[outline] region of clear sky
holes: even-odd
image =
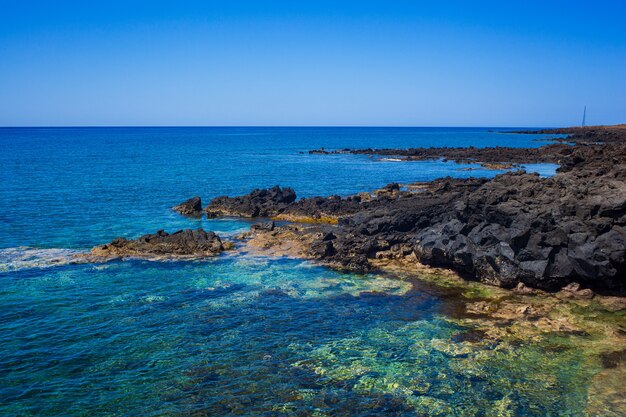
[[[583,108],[587,104],[589,125],[626,122],[626,1],[359,1],[326,0],[252,1],[227,0],[217,1],[34,1],[0,0],[0,126],[51,125],[370,125],[433,126],[555,126],[580,124]]]

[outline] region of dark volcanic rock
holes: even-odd
[[[415,253],[424,262],[440,266],[448,266],[466,273],[482,281],[506,287],[513,287],[521,282],[534,287],[555,290],[571,282],[579,282],[589,287],[620,292],[625,289],[626,263],[626,182],[611,175],[601,175],[587,171],[560,174],[552,178],[542,179],[535,175],[523,174],[505,174],[495,178],[444,211],[433,215],[428,226],[421,228],[415,235]]]
[[[363,205],[360,198],[356,197],[342,198],[336,195],[327,197],[318,197],[304,198],[290,205],[283,210],[283,214],[287,216],[292,216],[309,218],[313,220],[317,219],[321,219],[325,217],[338,217],[356,213],[363,209]]]
[[[195,257],[214,256],[220,253],[225,249],[219,236],[212,232],[207,232],[202,229],[193,230],[188,229],[169,234],[161,230],[154,234],[148,234],[140,237],[134,240],[128,240],[124,238],[117,238],[110,243],[92,248],[91,255],[102,257],[119,257],[134,256],[145,257],[174,256]]]
[[[554,129],[547,129],[536,131],[520,131],[507,133],[554,134],[568,134],[568,138],[555,138],[554,141],[573,143],[580,145],[587,145],[582,150],[562,143],[555,143],[536,148],[490,147],[483,148],[469,147],[456,148],[452,147],[443,147],[392,149],[387,148],[379,149],[352,149],[330,150],[323,149],[309,151],[310,154],[358,154],[400,157],[405,160],[422,160],[441,159],[454,161],[460,163],[481,163],[483,167],[498,169],[508,169],[518,164],[545,162],[562,164],[564,160],[576,150],[579,158],[588,151],[602,152],[605,147],[593,145],[605,144],[622,145],[626,144],[626,125],[577,127]],[[569,162],[576,164],[578,162],[573,160]]]
[[[533,149],[492,148],[488,150],[469,149],[407,150],[406,155],[421,158],[454,153],[456,157],[505,162],[510,156],[514,162],[556,161],[561,164],[556,177],[544,178],[521,171],[499,175],[492,179],[457,179],[447,178],[411,186],[412,192],[402,191],[399,186],[392,184],[376,193],[343,198],[337,196],[308,198],[296,202],[294,190],[277,187],[269,190],[256,190],[243,197],[215,199],[206,210],[212,215],[269,216],[286,216],[314,218],[335,216],[338,225],[309,227],[297,238],[308,244],[308,255],[336,267],[359,271],[371,270],[370,258],[401,257],[414,254],[423,263],[454,269],[467,277],[498,286],[513,288],[519,285],[556,291],[572,283],[580,283],[575,292],[565,291],[579,297],[592,295],[586,288],[597,292],[626,293],[626,143],[597,144],[590,137],[589,144],[557,145]],[[283,226],[275,226],[270,233],[280,235]]]
[[[442,147],[398,149],[358,149],[334,151],[324,151],[324,154],[345,153],[368,155],[390,156],[397,157],[407,161],[440,159],[449,160],[460,163],[482,163],[484,167],[498,169],[507,169],[512,168],[514,164],[534,163],[541,162],[557,163],[571,152],[571,146],[563,144],[551,144],[536,148],[489,147],[485,148],[468,147],[462,148]],[[318,151],[310,151],[310,153],[322,153]]]
[[[562,172],[551,178],[520,172],[499,175],[492,180],[441,179],[424,186],[419,193],[407,194],[361,202],[349,199],[309,199],[304,203],[281,207],[283,212],[299,212],[314,213],[320,205],[328,212],[342,214],[338,226],[306,230],[319,235],[312,240],[309,250],[311,256],[339,268],[365,272],[371,269],[368,259],[379,257],[402,257],[413,253],[424,263],[453,269],[469,277],[491,284],[511,288],[521,283],[535,288],[557,290],[573,282],[598,291],[622,293],[626,288],[626,187],[623,163],[603,169],[578,169]],[[595,162],[587,161],[593,167]]]
[[[269,222],[256,223],[251,226],[251,230],[274,231],[275,225],[274,221],[267,221]]]
[[[179,212],[180,214],[193,216],[196,215],[201,215],[202,211],[202,205],[201,198],[198,196],[189,199],[183,202],[176,206],[172,207],[173,210]]]
[[[295,201],[296,195],[293,189],[276,186],[269,189],[255,189],[249,194],[238,197],[230,197],[224,196],[213,199],[205,209],[208,217],[211,218],[221,216],[262,217],[273,217],[282,212],[287,206]]]
[[[572,142],[579,144],[594,144],[598,143],[611,144],[622,144],[626,143],[626,124],[608,126],[594,126],[576,127],[549,129],[544,129],[536,131],[519,131],[511,133],[550,134],[567,134],[568,138],[558,140]]]

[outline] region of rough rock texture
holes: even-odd
[[[398,183],[392,183],[371,193],[361,193],[343,198],[336,195],[325,197],[315,197],[305,198],[295,201],[297,195],[291,188],[281,188],[277,186],[266,190],[254,190],[249,194],[237,197],[219,197],[213,200],[205,209],[209,218],[223,216],[252,217],[266,217],[296,222],[337,224],[340,218],[356,214],[368,210],[387,207],[394,200],[414,197],[417,192],[441,192],[449,189],[453,185],[463,190],[481,185],[488,180],[471,178],[466,180],[457,180],[447,177],[435,181],[411,184],[412,191],[401,191]]]
[[[561,164],[565,160],[573,153],[582,149],[559,143],[554,143],[535,148],[489,147],[484,148],[468,147],[462,148],[440,147],[397,149],[348,149],[332,150],[320,149],[308,151],[312,154],[357,154],[387,156],[397,157],[404,160],[423,160],[440,159],[449,160],[461,163],[481,163],[484,167],[498,169],[509,169],[514,164],[536,163],[541,162]],[[583,152],[605,149],[598,144],[606,145],[610,144],[619,145],[626,143],[626,124],[611,126],[574,127],[533,131],[520,131],[508,133],[553,134],[569,134],[565,139],[561,137],[552,139],[556,142],[566,142],[585,146]]]
[[[306,244],[308,256],[340,268],[361,271],[371,270],[370,259],[415,256],[424,263],[453,269],[467,277],[511,289],[520,283],[536,288],[555,290],[575,282],[602,292],[623,293],[626,289],[626,146],[608,145],[602,148],[576,147],[555,176],[549,179],[522,172],[502,174],[491,180],[446,178],[416,185],[414,193],[400,191],[392,186],[379,197],[369,195],[370,199],[337,197],[306,199],[286,205],[281,204],[277,210],[265,207],[266,212],[296,213],[316,217],[321,209],[339,217],[337,226],[315,226],[298,229],[271,228],[277,240],[292,239]]]
[[[213,199],[205,209],[207,217],[211,218],[221,216],[260,217],[272,217],[282,212],[287,206],[295,201],[296,195],[294,191],[290,188],[283,188],[276,186],[269,189],[255,189],[249,194],[238,197],[230,197],[224,196]]]
[[[569,145],[563,144],[551,144],[536,148],[522,148],[500,147],[476,148],[477,147],[455,148],[450,147],[430,148],[386,149],[344,149],[336,151],[318,150],[308,151],[312,154],[342,154],[346,153],[368,155],[390,156],[399,158],[407,161],[440,159],[463,163],[482,163],[484,167],[496,169],[506,169],[511,168],[513,164],[535,163],[539,162],[552,163],[557,163],[572,152],[573,148]]]
[[[620,125],[602,126],[572,127],[567,128],[545,129],[537,131],[520,131],[512,133],[529,133],[552,134],[567,134],[568,138],[556,140],[572,142],[579,144],[593,144],[597,143],[612,144],[622,144],[626,142],[626,124],[618,124]]]
[[[183,202],[176,206],[172,207],[173,210],[178,212],[183,215],[195,216],[196,215],[201,215],[202,211],[202,205],[201,198],[198,196],[189,199]]]
[[[219,236],[212,232],[207,232],[202,229],[193,230],[187,229],[170,234],[162,230],[154,234],[148,234],[133,240],[128,240],[124,238],[118,238],[107,244],[95,247],[91,251],[92,256],[109,258],[124,257],[194,257],[215,256],[222,252],[225,248]]]
[[[415,235],[415,252],[419,259],[432,265],[447,266],[488,283],[511,288],[520,282],[537,288],[556,289],[574,281],[600,290],[623,291],[626,284],[626,178],[612,171],[608,176],[586,171],[574,171],[548,179],[541,179],[535,175],[515,173],[501,175],[473,192],[448,205],[445,210],[431,210],[429,224],[418,229]],[[621,166],[620,173],[626,172],[626,166]]]
[[[460,150],[456,148],[405,150],[403,155],[428,158],[436,155],[487,162],[524,162],[553,161],[560,164],[557,175],[548,179],[520,171],[503,174],[491,179],[463,179],[443,178],[431,182],[411,184],[404,189],[397,184],[391,184],[378,191],[342,198],[338,196],[305,198],[297,201],[293,189],[276,187],[266,190],[256,190],[242,197],[217,197],[205,209],[209,217],[223,216],[268,217],[310,224],[306,226],[266,224],[253,227],[250,233],[259,247],[277,247],[283,252],[316,259],[335,267],[363,272],[372,269],[373,260],[416,258],[424,264],[453,269],[468,278],[499,286],[527,291],[526,286],[554,291],[569,285],[566,296],[590,297],[594,294],[585,290],[619,294],[626,294],[626,138],[620,129],[596,136],[598,127],[576,132],[586,138],[575,146],[558,144],[535,149],[495,148]],[[612,138],[606,144],[601,138]]]

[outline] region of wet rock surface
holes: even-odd
[[[91,256],[108,258],[127,257],[197,257],[214,256],[226,249],[219,236],[212,232],[208,232],[201,229],[193,230],[187,229],[175,232],[171,234],[161,230],[154,234],[148,234],[133,240],[128,240],[124,238],[118,238],[107,244],[95,247],[90,252]]]

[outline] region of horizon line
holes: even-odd
[[[498,126],[480,125],[384,125],[18,125],[8,126],[0,126],[0,129],[9,129],[32,128],[49,129],[58,128],[62,129],[81,128],[492,128],[496,129],[505,128],[539,128],[543,129],[581,127],[578,125],[571,125],[567,126],[555,125],[550,126],[530,125],[502,125]],[[600,126],[612,126],[610,125],[597,125]],[[613,125],[620,125],[619,123]]]

